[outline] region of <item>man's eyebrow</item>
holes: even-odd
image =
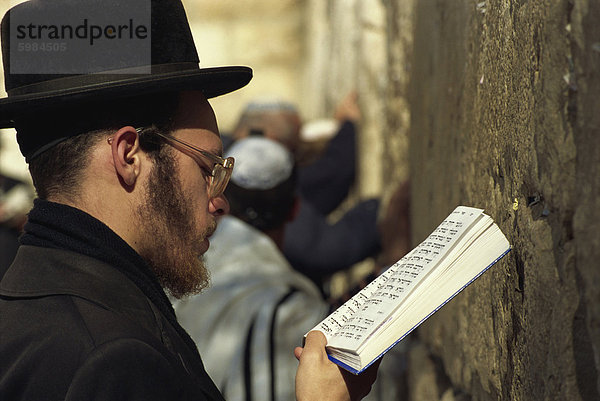
[[[213,147],[205,147],[201,146],[188,142],[179,139],[180,140],[182,145],[186,145],[189,146],[197,151],[201,151],[204,152],[209,153],[214,156],[217,156],[223,158],[223,149],[221,144],[221,146],[217,145]],[[170,136],[170,138],[175,140],[175,142],[178,142],[178,137]]]
[[[223,152],[222,148],[213,148],[211,149],[203,149],[207,152],[219,157],[223,158]]]

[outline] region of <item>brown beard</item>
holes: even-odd
[[[200,292],[204,288],[209,285],[209,273],[198,250],[205,238],[214,232],[217,223],[213,221],[204,231],[198,232],[194,220],[194,216],[190,203],[184,193],[176,172],[175,163],[171,153],[163,149],[158,157],[150,174],[146,191],[145,203],[137,210],[140,220],[140,227],[148,241],[138,248],[139,253],[150,266],[162,286],[175,298],[180,298]]]

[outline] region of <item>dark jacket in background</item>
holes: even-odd
[[[334,223],[328,222],[328,214],[336,209],[348,195],[355,180],[357,159],[356,144],[356,126],[351,122],[346,120],[341,126],[338,132],[329,142],[320,158],[298,169],[298,190],[300,197],[300,205],[298,214],[295,219],[286,225],[283,249],[284,254],[295,269],[305,274],[322,287],[325,278],[334,273],[349,268],[353,265],[379,252],[381,248],[381,240],[377,225],[380,203],[379,199],[369,199],[361,201],[348,210]]]
[[[346,199],[355,180],[357,166],[356,135],[356,124],[346,120],[340,127],[337,133],[328,143],[320,157],[308,164],[300,166],[298,170],[298,188],[300,196],[322,215],[327,215],[333,211]]]

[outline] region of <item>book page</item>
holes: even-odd
[[[398,306],[412,291],[452,249],[467,230],[483,214],[481,209],[459,206],[418,246],[406,257],[401,259],[383,282],[369,294],[365,294],[365,298],[359,307],[359,311],[343,322],[337,322],[343,324],[330,338],[328,335],[328,346],[333,346],[337,348],[356,351],[371,334],[388,319]]]
[[[354,296],[333,312],[312,330],[318,330],[324,333],[328,341],[342,326],[348,322],[353,315],[359,311],[361,307],[368,298],[372,296],[377,289],[381,288],[393,273],[394,269],[399,266],[399,261],[385,271]],[[400,260],[406,260],[412,253],[412,251]]]

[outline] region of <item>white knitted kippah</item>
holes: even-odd
[[[254,190],[267,190],[273,188],[290,177],[293,169],[294,160],[292,155],[283,145],[270,139],[263,137],[252,136],[239,140],[232,144],[227,152],[226,156],[231,156],[235,158],[235,163],[231,179],[231,181],[242,188]]]

